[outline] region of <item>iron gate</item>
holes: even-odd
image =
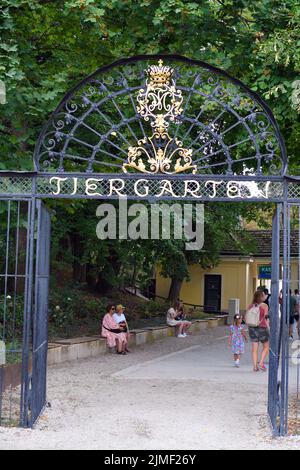
[[[24,400],[24,424],[32,427],[37,420],[46,403],[47,358],[48,344],[48,306],[49,284],[50,260],[50,234],[51,224],[50,215],[48,211],[41,201],[37,199],[36,204],[37,215],[36,228],[35,265],[35,269],[34,296],[31,322],[32,334],[32,372],[28,374],[27,380],[25,380],[25,394],[28,400]]]
[[[46,380],[48,336],[48,293],[50,250],[50,215],[40,200],[33,199],[27,200],[0,200],[0,249],[1,253],[0,264],[0,323],[1,327],[0,348],[0,425],[19,425],[23,427],[32,427],[46,403]]]
[[[117,199],[121,196],[141,200],[183,200],[207,202],[274,202],[277,207],[273,222],[271,327],[271,347],[269,381],[269,414],[275,434],[285,434],[287,430],[289,350],[288,333],[288,294],[290,286],[290,204],[300,202],[299,182],[287,176],[288,166],[285,144],[273,114],[264,100],[242,83],[216,67],[177,55],[131,57],[101,68],[81,82],[66,94],[43,128],[36,145],[32,172],[0,172],[0,197],[4,198],[5,210],[0,213],[3,229],[0,235],[1,339],[9,354],[7,361],[0,347],[0,423],[15,422],[13,411],[15,395],[20,404],[18,418],[22,426],[33,426],[46,402],[47,314],[49,269],[50,217],[39,198]],[[278,304],[281,255],[284,265],[282,312]],[[8,376],[9,366],[21,369],[21,378],[17,387]],[[8,337],[8,326],[11,322],[12,326]]]
[[[296,306],[292,298],[295,294],[296,288],[300,293],[300,205],[293,203],[286,202],[277,206],[273,221],[272,252],[272,276],[271,321],[270,361],[269,374],[269,399],[268,411],[275,435],[285,436],[288,432],[299,434],[300,430],[299,424],[300,402],[300,330],[298,318],[300,305]],[[279,289],[279,281],[282,277],[282,289]],[[280,274],[280,259],[282,263],[282,271]]]
[[[269,376],[268,401],[268,411],[273,430],[275,435],[284,435],[286,425],[285,406],[284,402],[287,398],[284,392],[285,383],[286,365],[285,351],[284,347],[286,339],[286,326],[284,322],[283,307],[283,295],[282,298],[282,304],[279,303],[280,293],[280,259],[284,248],[283,244],[286,232],[284,227],[282,227],[282,218],[283,212],[282,205],[278,205],[273,217],[272,234],[272,270],[271,293],[270,316],[270,326],[271,330],[270,341]]]
[[[283,206],[283,278],[281,322],[281,346],[282,350],[281,355],[281,388],[280,407],[281,411],[280,422],[280,434],[284,435],[288,433],[293,434],[299,434],[300,430],[299,416],[300,408],[300,334],[299,320],[300,305],[294,305],[293,296],[295,299],[296,289],[300,290],[300,207],[298,203],[292,203],[286,202]]]
[[[272,234],[272,271],[271,298],[270,311],[275,312],[275,314],[271,315],[270,322],[271,333],[270,342],[269,376],[268,405],[268,413],[274,430],[278,428],[277,420],[280,413],[279,406],[279,376],[278,378],[279,371],[280,335],[279,312],[277,299],[279,298],[279,259],[278,254],[280,250],[280,207],[278,204],[276,212],[273,217]]]

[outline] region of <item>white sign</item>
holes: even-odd
[[[157,185],[153,186],[153,179],[136,179],[132,187],[132,180],[123,178],[88,178],[84,179],[77,177],[55,177],[50,178],[50,190],[54,196],[66,195],[69,196],[83,195],[94,198],[111,197],[136,197],[142,199],[146,199],[152,197],[159,199],[163,197],[168,197],[178,199],[207,199],[212,200],[216,198],[235,199],[263,199],[268,200],[271,196],[271,181],[263,182],[248,181],[244,182],[238,181],[208,180],[203,182],[195,179],[167,179],[155,180]]]

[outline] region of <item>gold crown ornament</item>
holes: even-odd
[[[162,60],[159,60],[158,65],[150,65],[146,71],[147,77],[145,87],[139,91],[137,99],[138,104],[137,110],[140,115],[146,122],[150,122],[153,132],[151,137],[146,137],[138,141],[138,146],[130,146],[128,150],[128,157],[127,161],[123,166],[123,170],[126,174],[129,169],[135,170],[144,173],[159,173],[174,174],[184,172],[189,172],[196,173],[197,167],[193,165],[192,156],[193,151],[190,149],[185,149],[182,142],[169,136],[168,130],[171,122],[177,123],[179,118],[183,111],[182,105],[183,99],[181,90],[177,90],[175,82],[173,78],[174,70],[168,66],[164,66]]]
[[[146,72],[150,79],[150,85],[154,86],[155,87],[160,87],[164,85],[169,85],[171,77],[174,71],[173,69],[172,69],[168,66],[163,66],[163,60],[159,60],[158,65],[150,65]]]

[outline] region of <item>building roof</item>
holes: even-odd
[[[231,240],[226,243],[221,253],[224,256],[243,256],[266,257],[271,257],[272,253],[272,230],[248,230],[247,232],[243,232],[240,237]],[[298,230],[291,230],[291,257],[297,257],[299,253],[299,234]],[[283,250],[283,231],[280,232],[280,250],[282,256]],[[245,244],[247,245],[247,249],[242,249]],[[240,244],[242,248],[238,248]]]

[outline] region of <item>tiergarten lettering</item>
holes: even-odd
[[[182,179],[168,179],[143,178],[134,180],[120,177],[118,178],[98,178],[60,177],[57,176],[49,178],[51,195],[58,196],[63,195],[74,196],[84,194],[89,197],[101,198],[102,197],[126,197],[135,196],[139,198],[147,198],[151,197],[158,198],[166,197],[179,198],[194,198],[201,199],[205,198],[212,199],[223,196],[232,199],[269,199],[273,193],[273,186],[277,184],[269,181],[234,181],[212,180]]]

